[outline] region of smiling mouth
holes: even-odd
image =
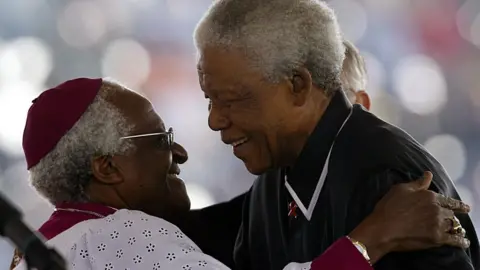
[[[247,142],[248,140],[247,138],[243,138],[243,139],[238,140],[230,144],[230,146],[231,144],[234,148],[239,146]]]

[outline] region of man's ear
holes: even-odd
[[[114,161],[113,157],[109,156],[101,156],[93,158],[92,163],[92,171],[95,178],[98,182],[108,185],[118,184],[123,182],[123,178],[121,174],[119,169]]]
[[[363,105],[367,110],[370,110],[371,105],[371,101],[369,96],[367,92],[363,90],[361,90],[356,92],[356,103],[359,104]]]
[[[293,75],[292,82],[292,95],[294,99],[294,105],[298,106],[302,106],[306,103],[313,88],[313,83],[312,79],[311,74],[307,69],[302,67],[296,70]]]

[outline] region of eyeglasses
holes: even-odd
[[[135,135],[127,136],[119,138],[122,140],[140,138],[145,137],[158,136],[159,138],[159,146],[163,148],[170,148],[173,146],[174,142],[174,135],[173,128],[170,127],[166,132],[151,133]]]

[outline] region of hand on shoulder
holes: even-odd
[[[377,204],[372,214],[368,217],[350,234],[351,238],[361,242],[366,246],[373,263],[387,253],[395,251],[411,251],[449,245],[467,249],[471,243],[465,237],[465,232],[454,213],[466,213],[470,212],[470,207],[462,202],[428,190],[433,177],[430,172],[425,172],[423,178],[409,183],[395,185]]]

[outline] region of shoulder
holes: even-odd
[[[106,269],[113,269],[114,266],[130,266],[134,269],[158,269],[166,263],[174,263],[183,258],[191,253],[195,253],[200,257],[204,256],[200,249],[176,226],[163,219],[151,216],[139,211],[120,210],[115,213],[105,218],[93,221],[89,230],[79,237],[71,247],[69,254],[67,257],[69,263],[77,268],[88,267],[88,265],[100,265]]]
[[[369,161],[376,166],[378,162],[385,164],[396,164],[406,159],[416,158],[422,160],[432,158],[423,146],[404,130],[386,122],[369,112],[364,110],[356,109],[351,123],[346,126],[345,133],[340,135],[338,141],[345,145],[349,145],[350,151],[355,157],[355,159],[360,159],[366,166]]]
[[[186,237],[178,227],[171,223],[163,219],[152,216],[140,211],[128,210],[123,209],[118,211],[113,214],[101,219],[93,220],[91,222],[88,233],[96,235],[108,235],[113,239],[123,236],[150,238],[156,236],[172,237],[175,239],[182,239]]]
[[[363,190],[382,187],[387,190],[391,185],[402,182],[407,182],[416,179],[422,175],[425,170],[433,171],[434,177],[434,185],[439,187],[438,190],[449,193],[451,189],[449,178],[440,163],[417,141],[405,131],[380,119],[369,112],[356,109],[352,123],[347,128],[338,141],[340,151],[334,151],[332,155],[343,164],[348,163],[354,169],[359,178],[358,184],[361,185]]]

